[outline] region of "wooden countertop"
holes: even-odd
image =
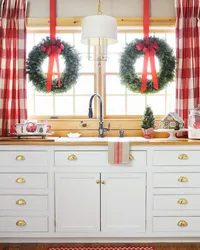
[[[47,137],[46,139],[30,138],[20,138],[20,139],[13,137],[0,137],[0,145],[30,145],[51,146],[68,146],[66,145],[75,146],[81,146],[79,145],[88,146],[107,146],[107,142],[59,142],[55,142],[56,137]],[[164,146],[171,145],[200,145],[200,140],[193,140],[182,138],[181,140],[181,138],[176,141],[170,141],[166,139],[168,138],[155,138],[145,142],[142,141],[132,142],[131,143],[132,146],[137,145],[143,146],[154,145],[166,145]]]

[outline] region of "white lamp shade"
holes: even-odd
[[[99,44],[99,38],[106,39],[107,46],[108,45],[117,43],[117,26],[116,19],[110,16],[102,15],[92,15],[94,16],[89,16],[84,18],[82,22],[82,37],[81,42],[84,44],[88,45],[88,44],[96,46],[100,45]]]

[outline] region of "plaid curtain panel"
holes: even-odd
[[[10,133],[15,132],[15,124],[19,122],[23,122],[27,117],[27,110],[26,101],[27,97],[26,88],[26,4],[27,6],[26,0],[2,0],[0,4],[0,14],[1,18],[0,31],[0,135],[6,136]]]
[[[200,4],[200,0],[175,0],[176,14],[176,56],[177,60],[176,75],[176,111],[183,119],[185,124],[184,125],[187,129],[188,125],[188,112],[195,107],[200,103],[200,43],[200,36],[199,29],[197,25],[198,19],[198,15]]]

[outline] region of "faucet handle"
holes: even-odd
[[[118,136],[123,137],[124,137],[124,130],[121,130],[119,131],[120,135]]]
[[[110,123],[108,123],[108,128],[103,128],[103,131],[108,132],[106,131],[110,131]]]

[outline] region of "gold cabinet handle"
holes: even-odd
[[[25,183],[27,181],[22,177],[20,177],[16,179],[16,183]]]
[[[27,202],[23,199],[20,199],[16,201],[16,204],[19,205],[25,205],[26,203]]]
[[[101,184],[105,184],[105,181],[103,180],[102,179]]]
[[[129,156],[129,160],[132,160],[130,161],[134,160],[134,157],[131,153]]]
[[[96,183],[99,184],[100,184],[100,180],[96,180]]]
[[[179,182],[188,182],[188,178],[184,176],[180,176],[178,179]]]
[[[17,155],[15,159],[18,161],[24,161],[25,160],[25,156],[21,155]]]
[[[184,204],[182,205],[188,204],[188,203],[187,199],[183,198],[181,198],[176,202],[179,204]]]
[[[78,159],[76,155],[72,154],[73,155],[68,156],[68,160],[70,161],[74,161]]]
[[[16,225],[20,227],[25,226],[26,226],[26,222],[23,220],[18,220],[16,223]]]
[[[180,227],[184,227],[188,226],[188,224],[185,220],[182,220],[178,221],[177,225]]]
[[[185,154],[180,154],[178,157],[178,159],[183,160],[187,160],[189,157]]]

